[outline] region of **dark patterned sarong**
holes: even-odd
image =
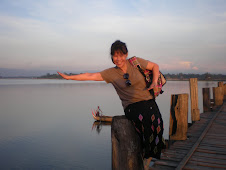
[[[163,130],[164,130],[162,117],[158,107],[154,99],[151,100],[138,102],[133,104],[130,104],[125,110],[125,114],[128,119],[132,121],[138,134],[140,137],[143,149],[144,157],[145,158],[153,157],[156,158],[160,159],[162,149],[165,148],[165,141],[162,135],[163,135]]]

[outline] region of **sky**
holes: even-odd
[[[160,70],[164,73],[203,73],[226,74],[226,0],[107,0],[0,0],[0,68],[13,69],[42,70],[50,70],[80,72],[87,72],[100,71],[113,66],[110,56],[110,46],[116,40],[120,40],[126,43],[129,51],[129,57],[136,56],[143,58],[156,63],[160,66]]]

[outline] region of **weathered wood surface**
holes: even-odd
[[[226,145],[225,141],[226,131],[226,105],[224,105],[221,110],[218,114],[213,122],[209,128],[206,134],[202,140],[194,153],[191,157],[187,164],[184,168],[188,168],[188,165],[198,165],[203,167],[218,168],[226,168]],[[200,154],[198,158],[197,154]],[[217,157],[215,156],[218,155]]]
[[[198,82],[197,78],[191,78],[189,79],[190,91],[191,107],[191,119],[192,121],[196,121],[200,120],[200,111],[198,107]]]
[[[224,98],[226,95],[226,85],[225,83],[223,87],[224,89]]]
[[[203,99],[203,112],[207,112],[211,110],[210,99],[210,88],[204,88],[202,89]]]
[[[162,156],[160,160],[156,160],[154,166],[150,169],[216,169],[221,168],[226,169],[226,103],[224,103],[218,111],[212,112],[208,112],[201,114],[201,118],[200,121],[195,122],[192,126],[188,128],[188,139],[184,141],[176,141],[168,147],[170,149],[166,149]]]
[[[224,85],[224,83],[222,82],[218,82],[218,87],[223,87]]]
[[[219,106],[223,104],[224,95],[223,94],[223,87],[213,87],[213,97],[215,106]]]
[[[111,130],[112,148],[112,169],[115,170],[142,170],[143,168],[143,164],[140,139],[131,121],[130,121],[124,116],[114,116],[112,122]]]
[[[187,138],[188,120],[188,94],[174,94],[172,95],[171,96],[171,100],[170,119],[170,128],[169,130],[170,140],[186,140]]]

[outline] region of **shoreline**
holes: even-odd
[[[11,79],[18,80],[16,79],[21,80],[25,79],[30,80],[66,80],[62,78],[44,78],[32,77],[34,78],[30,77],[3,77],[5,78],[0,78],[0,80],[7,80]],[[169,78],[171,79],[166,78],[167,81],[189,81],[189,79],[173,79]],[[224,80],[225,79],[220,79],[206,80],[199,80],[198,78],[198,81],[226,81],[226,79]]]

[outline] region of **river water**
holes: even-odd
[[[62,80],[10,79],[0,79],[0,163],[1,169],[83,169],[91,169],[106,170],[111,169],[111,125],[95,124],[90,110],[95,109],[99,106],[105,115],[115,116],[116,115],[123,115],[123,109],[120,101],[112,85],[101,82],[81,82]],[[168,139],[169,126],[170,104],[171,94],[189,93],[189,81],[168,81],[163,90],[165,92],[156,99],[163,117],[165,130],[164,137]],[[203,112],[202,93],[202,88],[207,87],[217,87],[217,82],[210,81],[206,82],[198,82],[199,100],[199,108],[201,113]],[[191,122],[190,113],[190,102],[189,104],[189,112],[188,121]]]

